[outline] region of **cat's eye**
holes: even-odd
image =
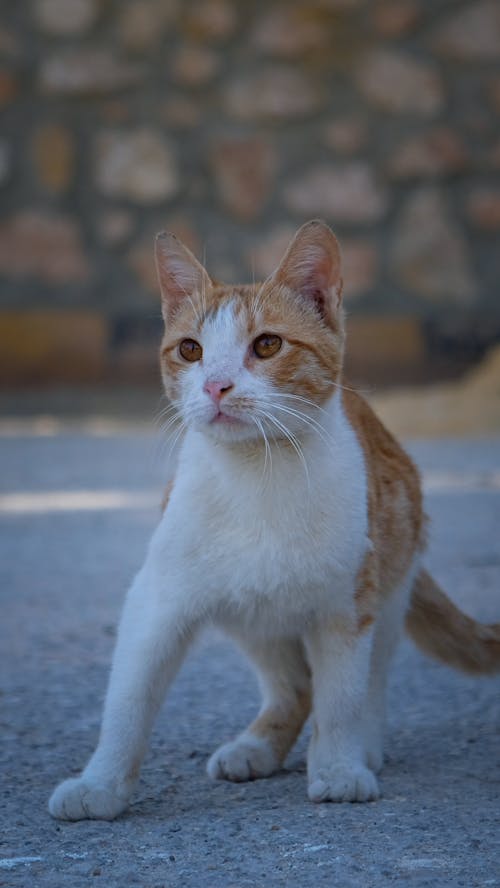
[[[280,349],[282,344],[282,340],[278,335],[265,333],[256,338],[253,344],[253,349],[256,355],[260,358],[268,358],[277,353]]]
[[[202,348],[199,343],[192,339],[185,339],[180,342],[179,349],[180,354],[186,361],[193,362],[201,361],[202,353]]]

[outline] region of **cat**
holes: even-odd
[[[370,801],[380,796],[377,775],[383,764],[384,700],[388,665],[404,624],[416,643],[436,658],[473,674],[500,671],[500,624],[485,626],[460,613],[420,564],[427,534],[418,473],[413,463],[360,395],[342,385],[344,330],[340,252],[336,238],[324,222],[312,221],[300,228],[275,272],[262,284],[231,286],[218,284],[174,236],[162,232],[155,241],[165,329],[160,355],[164,388],[183,434],[175,477],[169,488],[165,510],[151,541],[145,562],[128,594],[119,630],[98,747],[81,775],[57,786],[49,802],[50,814],[60,819],[113,818],[125,810],[135,786],[153,719],[193,637],[209,622],[222,628],[240,644],[257,667],[263,699],[260,712],[246,730],[212,754],[207,767],[211,778],[241,781],[268,776],[279,769],[312,709],[312,732],[307,761],[309,799],[315,802]]]

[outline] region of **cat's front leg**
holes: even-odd
[[[317,626],[308,633],[305,640],[312,671],[313,689],[313,733],[308,754],[308,791],[311,801],[371,801],[380,796],[376,777],[366,764],[363,723],[363,712],[366,701],[373,636],[372,627],[358,631],[354,625],[334,622]]]
[[[147,561],[128,593],[118,635],[98,746],[81,775],[64,781],[56,788],[49,801],[49,811],[56,818],[69,820],[92,819],[113,819],[126,808],[138,778],[140,766],[155,716],[170,682],[176,673],[196,626],[192,618],[188,619],[182,605],[182,596],[169,594],[169,590],[157,588],[159,580]]]

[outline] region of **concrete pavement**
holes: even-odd
[[[382,775],[383,800],[369,805],[313,805],[306,800],[305,757],[307,730],[278,776],[246,785],[209,782],[204,770],[207,757],[219,743],[235,734],[254,713],[257,697],[255,682],[243,659],[224,641],[208,636],[188,658],[159,717],[137,795],[128,814],[113,823],[56,823],[47,815],[46,800],[57,781],[78,771],[95,745],[117,619],[126,586],[139,565],[158,513],[156,505],[167,473],[152,438],[140,431],[117,434],[43,433],[8,434],[0,438],[1,718],[0,886],[119,886],[205,888],[297,886],[500,886],[499,679],[470,679],[425,659],[405,640],[392,669],[387,764]],[[419,442],[411,448],[425,473],[428,510],[432,519],[429,564],[439,580],[465,608],[484,619],[500,620],[500,440]]]

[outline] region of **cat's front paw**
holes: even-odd
[[[128,798],[120,797],[111,784],[99,783],[83,778],[72,778],[63,782],[55,789],[48,803],[49,811],[54,818],[73,821],[84,819],[95,819],[112,820],[125,810],[128,805]]]
[[[207,766],[208,775],[214,780],[223,779],[238,782],[242,782],[269,776],[279,768],[280,762],[270,744],[266,739],[250,735],[243,735],[235,740],[225,744],[215,751],[209,760]]]
[[[362,765],[358,764],[332,767],[328,769],[321,769],[313,775],[308,788],[308,794],[311,801],[318,802],[363,802],[376,800],[381,796],[377,780],[372,771]]]

